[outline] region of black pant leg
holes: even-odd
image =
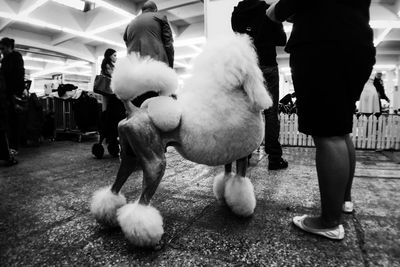
[[[279,95],[279,73],[277,65],[272,67],[261,67],[264,77],[266,84],[267,89],[271,96],[273,100],[273,106],[268,109],[264,111],[265,117],[265,151],[269,156],[269,160],[279,160],[282,155],[282,150],[281,145],[279,141],[280,125],[278,109]]]

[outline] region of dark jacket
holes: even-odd
[[[375,77],[373,83],[373,84],[377,91],[380,99],[384,99],[389,102],[389,99],[385,93],[385,92],[382,79]]]
[[[107,62],[107,60],[103,59],[101,66],[101,74],[110,78],[112,77],[112,75],[114,68],[114,64],[111,62]]]
[[[124,40],[127,47],[128,53],[137,52],[142,56],[149,56],[156,60],[164,62],[171,67],[173,67],[174,53],[172,32],[166,16],[159,13],[149,12],[145,12],[134,19],[127,27],[124,34]]]
[[[263,66],[277,66],[276,57],[276,46],[284,46],[286,43],[286,36],[282,24],[271,21],[266,15],[266,11],[269,6],[264,1],[256,0],[242,0],[234,9],[231,19],[232,30],[239,33],[245,33],[252,37],[259,59],[260,65]]]
[[[293,22],[293,29],[285,50],[290,53],[294,50],[296,46],[307,44],[312,44],[324,42],[338,42],[343,43],[369,46],[373,46],[373,32],[369,25],[369,7],[372,0],[305,0],[301,1],[297,0],[280,0],[275,7],[275,16],[280,21],[284,21],[290,18]]]
[[[0,70],[4,77],[8,97],[9,96],[14,95],[21,96],[25,88],[24,76],[25,74],[24,66],[24,62],[22,57],[20,53],[16,51],[13,51],[7,55],[5,55],[1,63],[1,68]]]

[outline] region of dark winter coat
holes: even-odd
[[[7,55],[5,55],[1,63],[1,67],[0,71],[1,71],[4,77],[8,96],[14,95],[21,96],[25,88],[24,76],[25,74],[24,66],[24,62],[21,54],[17,51],[13,51]]]
[[[373,46],[373,33],[369,23],[369,9],[371,0],[305,0],[301,1],[297,0],[280,0],[275,7],[275,15],[278,21],[284,21],[290,19],[293,23],[293,29],[285,50],[290,53],[298,46],[306,44],[311,44],[327,42],[333,42],[369,46]]]
[[[259,59],[260,65],[263,66],[277,66],[276,57],[276,46],[284,46],[286,43],[286,36],[282,24],[271,21],[266,15],[266,11],[269,6],[264,1],[258,0],[242,0],[234,9],[231,19],[232,30],[239,33],[245,33],[252,37]]]
[[[375,77],[377,78],[374,78],[373,84],[377,91],[380,99],[386,99],[384,100],[389,101],[389,99],[385,93],[385,92],[382,79]]]
[[[8,128],[8,117],[7,115],[8,107],[10,104],[7,98],[7,94],[6,89],[4,76],[0,74],[0,131],[6,131]]]
[[[124,40],[127,47],[128,53],[137,52],[142,56],[149,56],[156,60],[164,62],[171,67],[173,67],[174,55],[173,38],[171,29],[166,16],[156,12],[145,12],[134,19],[127,27],[124,34]]]

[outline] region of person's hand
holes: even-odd
[[[277,0],[276,2],[272,3],[268,9],[267,8],[266,14],[271,20],[277,22],[281,22],[279,21],[278,21],[275,15],[275,7],[278,2]]]

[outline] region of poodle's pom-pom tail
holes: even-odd
[[[225,202],[224,196],[225,188],[226,181],[234,176],[233,173],[220,173],[214,178],[213,187],[213,191],[214,195],[219,203],[222,204]]]
[[[254,189],[252,184],[249,178],[236,175],[233,179],[228,179],[225,185],[225,190],[224,194],[225,200],[227,204],[236,215],[246,217],[251,216],[254,212],[255,207],[256,205],[256,201],[254,193]]]
[[[168,67],[165,63],[153,60],[149,58],[141,58],[138,54],[132,53],[126,57],[118,60],[116,64],[111,83],[111,87],[116,95],[122,100],[131,100],[147,92],[151,92],[152,91],[157,92],[161,95],[169,95],[174,93],[178,87],[178,80],[177,75],[174,70]]]
[[[123,232],[126,237],[133,245],[141,247],[152,247],[158,244],[164,232],[163,227],[163,222],[162,217],[157,209],[151,206],[142,205],[137,202],[126,205],[120,208],[117,212],[117,218]]]
[[[115,195],[117,194],[112,193],[109,187],[103,188],[95,192],[92,197],[90,210],[93,215],[97,221],[101,224],[114,227],[118,225],[117,217],[116,213],[118,209],[126,204],[126,198],[121,194]]]

